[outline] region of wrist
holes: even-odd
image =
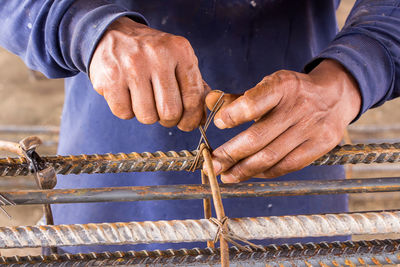
[[[343,117],[344,121],[348,124],[352,122],[356,118],[360,111],[362,98],[361,97],[360,90],[357,82],[347,69],[337,61],[330,59],[325,59],[308,74],[319,84],[323,87],[324,91],[332,100],[336,101],[340,112]]]

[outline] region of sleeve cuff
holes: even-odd
[[[340,33],[331,44],[318,56],[305,66],[304,70],[307,74],[320,63],[324,59],[332,59],[337,61],[343,65],[354,77],[358,84],[362,98],[362,105],[359,113],[355,120],[356,120],[366,111],[372,107],[378,106],[384,103],[386,99],[390,96],[394,85],[394,65],[389,53],[383,45],[377,40],[370,37],[366,34],[357,32]]]
[[[67,59],[67,64],[73,64],[79,71],[88,73],[89,65],[93,54],[98,43],[109,25],[117,19],[124,16],[128,17],[140,23],[148,24],[147,20],[140,14],[136,12],[130,11],[119,5],[113,4],[103,0],[85,1],[87,0],[78,0],[69,9],[66,15],[64,16],[62,24],[59,28],[68,28],[68,32],[65,43],[66,49],[65,54],[70,55],[70,57],[65,57]]]

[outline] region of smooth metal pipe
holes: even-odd
[[[184,150],[179,152],[174,151],[149,153],[150,152],[137,153],[133,152],[128,154],[123,153],[98,155],[58,156],[54,156],[42,157],[47,165],[53,167],[57,173],[65,175],[69,174],[96,173],[146,172],[151,171],[178,171],[189,170],[194,161],[197,151],[191,151]],[[392,163],[400,161],[400,143],[390,144],[346,145],[336,147],[330,152],[319,159],[312,163],[312,165],[356,164],[361,163]],[[28,164],[24,158],[2,158],[0,161],[0,176],[21,176],[29,174]],[[201,156],[197,169],[202,166],[203,159]]]
[[[218,226],[208,219],[195,220],[149,221],[141,222],[84,224],[62,225],[0,227],[0,248],[48,247],[61,246],[106,245],[157,243],[200,242],[214,240]],[[258,240],[270,238],[290,238],[332,236],[359,234],[385,234],[400,233],[400,211],[387,212],[346,213],[338,214],[314,215],[280,216],[228,219],[227,225],[231,232],[243,239],[252,240]]]
[[[172,185],[150,186],[122,187],[96,188],[72,189],[34,190],[24,190],[1,192],[0,193],[17,205],[44,204],[75,203],[98,202],[111,202],[134,201],[188,199],[200,199],[211,197],[211,193],[209,185],[197,184],[193,185]],[[288,196],[301,195],[337,194],[352,193],[391,192],[400,191],[400,178],[373,178],[369,179],[321,180],[288,181],[286,182],[258,182],[254,183],[220,184],[221,194],[223,198],[254,197]]]
[[[395,264],[400,263],[399,240],[373,240],[371,241],[345,242],[296,244],[292,245],[273,245],[265,246],[263,251],[253,249],[249,247],[245,250],[241,250],[235,247],[230,247],[230,256],[231,266],[302,266],[306,267],[313,266],[336,266],[376,265]],[[55,254],[51,255],[0,257],[0,266],[18,266],[113,266],[117,265],[129,266],[133,265],[160,266],[220,266],[219,249],[203,248],[191,249],[146,251],[110,252],[81,254],[65,254],[59,255]]]

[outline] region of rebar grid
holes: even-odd
[[[265,246],[263,251],[254,249],[246,246],[246,250],[241,250],[235,247],[230,247],[230,260],[232,266],[240,265],[251,266],[335,266],[375,265],[394,264],[400,263],[400,240],[371,240],[373,241],[344,242],[295,244],[291,245],[273,245]],[[175,266],[199,266],[203,265],[210,266],[218,266],[220,262],[219,249],[208,248],[204,249],[195,248],[191,249],[170,250],[162,251],[158,250],[154,251],[103,252],[103,253],[48,255],[28,256],[0,257],[0,264],[12,266],[67,266],[90,266],[139,265],[144,264],[148,266],[177,265]]]
[[[210,241],[215,238],[217,231],[217,225],[206,219],[194,220],[149,221],[141,222],[59,225],[0,227],[0,248],[46,247],[57,246],[103,245],[155,243],[166,243]],[[379,234],[400,233],[400,210],[391,212],[374,212],[313,215],[279,216],[248,218],[229,219],[227,225],[231,233],[243,239],[252,240],[271,238],[286,238],[332,236],[358,234]]]
[[[99,155],[55,156],[42,157],[48,166],[53,166],[57,173],[65,175],[69,174],[96,173],[107,173],[161,171],[178,171],[189,170],[195,158],[197,151],[190,151],[184,150],[179,152],[173,151],[152,153],[148,152],[138,153],[134,152],[128,154],[124,153]],[[312,163],[312,165],[356,164],[361,163],[369,164],[372,163],[384,163],[388,162],[392,163],[400,161],[400,143],[389,144],[388,144],[350,145],[338,146],[330,152],[319,159]],[[0,161],[0,176],[21,176],[29,174],[29,168],[28,164],[24,158],[2,158]],[[201,157],[198,168],[202,166],[203,159]]]

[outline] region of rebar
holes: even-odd
[[[395,143],[391,144],[385,143],[380,144],[366,144],[348,145],[338,146],[328,153],[312,163],[312,165],[330,165],[357,164],[362,163],[366,164],[377,163],[394,163],[400,161],[400,143]]]
[[[3,134],[50,134],[52,135],[59,134],[60,130],[58,126],[49,126],[29,125],[0,125],[0,133]]]
[[[57,246],[104,245],[156,243],[201,242],[213,240],[216,235],[218,228],[211,220],[202,219],[196,220],[149,221],[139,222],[60,225],[0,227],[0,248],[46,247]],[[228,228],[232,234],[247,240],[257,240],[269,238],[282,238],[332,236],[359,234],[381,234],[400,233],[400,211],[377,212],[312,215],[280,216],[229,219],[227,223]]]
[[[313,266],[342,266],[396,264],[400,263],[400,240],[371,240],[373,241],[341,242],[326,243],[328,242],[286,245],[279,246],[275,245],[265,246],[263,251],[248,247],[245,251],[235,247],[230,247],[230,256],[231,266],[302,266],[306,267]],[[129,266],[135,265],[158,266],[172,265],[177,266],[219,266],[220,262],[219,249],[204,248],[206,249],[195,248],[191,249],[146,251],[110,252],[81,254],[73,254],[26,256],[0,257],[0,262],[1,266],[108,266],[120,265]]]
[[[219,239],[220,243],[221,267],[229,267],[229,245],[227,241],[228,239],[225,235],[227,231],[227,225],[222,221],[226,221],[226,217],[222,201],[222,199],[217,177],[214,170],[211,154],[208,147],[203,143],[200,146],[200,150],[202,153],[205,163],[205,170],[207,171],[207,175],[212,195],[213,205],[214,203],[214,209],[217,216],[216,222],[219,224],[220,222],[219,228],[214,238],[214,242]],[[201,133],[205,140],[207,139],[204,133]]]
[[[149,152],[138,153],[134,152],[128,154],[124,153],[97,155],[99,154],[89,155],[49,156],[43,158],[47,165],[54,167],[57,173],[65,175],[69,174],[96,173],[144,172],[152,171],[178,171],[189,170],[192,165],[196,155],[197,151],[191,151],[184,150],[179,152],[174,151],[149,153]],[[337,147],[330,152],[319,159],[312,163],[312,165],[356,164],[361,163],[369,164],[372,163],[392,163],[400,161],[400,143],[392,144],[346,145]],[[2,158],[0,161],[0,176],[11,176],[28,175],[29,171],[28,164],[24,158]],[[203,157],[197,165],[198,168],[202,167]]]
[[[36,190],[24,190],[1,192],[0,193],[17,205],[44,204],[75,203],[100,202],[140,201],[153,200],[196,199],[208,198],[211,197],[210,186],[206,184],[191,184],[187,185],[171,185],[149,186],[121,187],[70,189]],[[262,182],[230,184],[220,184],[221,194],[223,198],[254,197],[288,196],[301,195],[310,195],[331,194],[385,192],[389,192],[400,191],[400,178],[396,177],[391,177],[387,178],[355,179],[337,180],[311,180],[279,182]],[[2,205],[9,205],[5,203]]]

